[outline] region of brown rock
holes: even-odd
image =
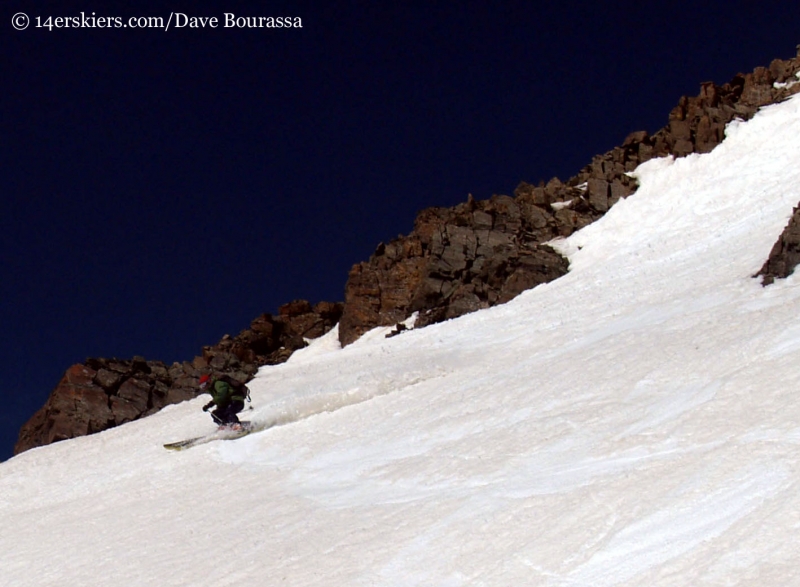
[[[792,274],[800,261],[800,204],[794,209],[792,217],[774,245],[766,261],[758,273],[754,277],[762,276],[762,284],[766,286],[774,282],[775,278],[785,278]]]
[[[641,143],[647,139],[648,135],[647,131],[642,130],[631,133],[626,137],[621,146],[630,146],[636,144]]]
[[[514,192],[514,196],[518,201],[522,201],[530,203],[535,203],[535,190],[536,188],[532,185],[528,183],[523,181],[515,188]],[[543,195],[543,190],[541,190],[541,191]]]
[[[786,79],[800,68],[800,61],[774,63],[747,75],[737,76],[722,87],[710,82],[702,83],[698,97],[682,97],[670,113],[667,126],[650,136],[644,131],[630,133],[621,146],[597,157],[575,177],[565,183],[556,177],[537,187],[522,181],[514,191],[515,199],[495,195],[489,202],[472,199],[452,209],[432,208],[418,214],[412,233],[378,249],[370,260],[353,267],[346,287],[344,312],[339,327],[340,340],[345,346],[373,327],[401,322],[414,311],[420,311],[419,325],[424,325],[510,299],[524,289],[553,278],[566,269],[559,263],[548,261],[550,270],[531,271],[524,251],[529,245],[548,241],[556,236],[566,236],[599,218],[609,208],[635,191],[637,183],[625,174],[652,157],[708,152],[721,142],[725,125],[736,116],[750,118],[757,108],[778,95],[770,84],[779,75]],[[406,243],[419,243],[413,254],[413,271],[405,265],[412,257]],[[574,186],[586,182],[586,193],[582,195]]]
[[[120,397],[111,397],[111,409],[114,419],[114,425],[119,425],[138,419],[145,410],[141,410],[139,406],[136,405],[132,402]]]
[[[324,302],[325,301],[317,303],[313,308],[312,312],[320,316],[323,320],[330,321],[334,323],[338,322],[342,311],[342,303]]]
[[[15,454],[33,447],[95,432],[106,428],[112,417],[109,407],[109,399],[104,390],[92,382],[96,372],[87,366],[78,364],[69,368],[44,405],[22,428],[15,449]]]
[[[311,306],[309,302],[305,300],[295,300],[286,304],[285,304],[279,308],[279,316],[289,318],[311,313]]]
[[[118,397],[131,403],[141,413],[147,410],[149,402],[150,390],[150,385],[146,382],[138,379],[130,378],[123,382],[117,393]]]
[[[655,156],[654,147],[650,145],[641,142],[638,146],[638,158],[640,163],[643,163],[649,160]]]
[[[94,370],[85,365],[77,364],[69,368],[64,375],[64,383],[73,386],[93,387],[93,378],[98,374]]]
[[[472,198],[452,208],[430,208],[419,212],[410,234],[378,246],[369,261],[353,266],[346,286],[344,304],[321,302],[314,306],[300,299],[281,306],[277,316],[262,314],[237,336],[226,335],[215,345],[203,348],[202,357],[169,366],[137,356],[129,361],[114,359],[91,359],[69,368],[46,403],[22,428],[15,451],[93,432],[147,415],[167,404],[196,397],[198,376],[212,369],[245,377],[252,376],[259,366],[283,362],[308,339],[325,334],[338,323],[341,344],[348,344],[374,326],[396,324],[419,310],[418,326],[426,325],[509,300],[526,289],[556,278],[568,270],[566,261],[544,244],[558,235],[566,236],[599,218],[610,207],[636,190],[636,183],[625,173],[653,157],[708,152],[724,139],[724,126],[736,117],[750,119],[760,107],[800,92],[800,84],[775,89],[773,82],[793,81],[800,66],[800,56],[789,60],[774,60],[769,67],[738,75],[726,84],[702,83],[698,97],[682,97],[670,113],[667,126],[650,136],[643,130],[630,134],[620,146],[598,156],[566,183],[557,178],[536,186],[523,182],[514,190],[514,198],[500,195],[483,201]],[[800,219],[797,211],[760,273],[766,282],[790,274],[800,259]],[[576,188],[586,182],[586,194]]]
[[[95,382],[107,392],[110,393],[116,390],[121,380],[120,374],[103,368],[98,371],[94,379]]]
[[[199,395],[199,390],[196,386],[196,382],[193,381],[191,387],[187,386],[180,386],[176,385],[169,388],[166,398],[166,404],[174,404],[193,399]]]
[[[590,178],[587,182],[587,193],[590,205],[596,210],[600,212],[606,212],[609,207],[609,184],[605,179]]]
[[[712,108],[718,106],[720,99],[720,95],[718,87],[712,82],[702,82],[699,98],[702,105],[707,108]]]
[[[204,370],[209,368],[209,363],[210,357],[197,356],[192,360],[192,365],[195,369],[200,370]]]
[[[673,153],[678,157],[682,157],[692,153],[694,150],[694,145],[691,140],[682,139],[678,139],[673,148]]]
[[[787,72],[789,71],[788,64],[782,60],[778,59],[774,59],[771,63],[769,68],[770,72],[774,79],[778,82],[784,82],[788,79]]]
[[[615,179],[610,186],[609,207],[612,206],[621,199],[629,196],[634,190],[634,188],[624,183],[619,179]]]
[[[689,120],[672,120],[669,125],[669,131],[676,141],[691,141],[691,126]]]

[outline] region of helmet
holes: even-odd
[[[208,384],[210,379],[210,375],[206,374],[205,374],[200,377],[199,381],[199,385],[200,389],[204,389]]]

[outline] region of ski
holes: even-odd
[[[218,440],[231,440],[241,438],[253,432],[265,429],[262,427],[254,425],[250,422],[243,421],[240,428],[223,427],[207,435],[192,438],[171,443],[163,444],[164,448],[171,450],[183,450]]]

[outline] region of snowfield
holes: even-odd
[[[648,161],[635,172],[642,187],[596,223],[557,244],[571,258],[571,273],[501,306],[388,339],[383,328],[340,350],[335,331],[294,355],[287,364],[263,369],[251,384],[254,410],[246,418],[273,427],[239,440],[214,442],[175,454],[161,445],[213,430],[209,416],[200,411],[204,398],[167,408],[155,416],[95,435],[29,451],[0,465],[0,584],[12,586],[444,586],[800,586],[800,282],[792,276],[764,289],[754,278],[800,199],[800,97],[763,109],[751,122],[731,124],[726,141],[710,154]]]

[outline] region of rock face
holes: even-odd
[[[553,215],[542,211],[525,198],[519,200],[505,196],[496,196],[490,200],[479,202],[471,200],[452,209],[436,208],[426,210],[417,217],[414,231],[408,236],[380,246],[369,262],[358,264],[351,270],[346,290],[345,311],[340,324],[340,341],[347,345],[375,325],[390,325],[404,320],[414,312],[419,311],[418,326],[440,321],[510,300],[524,290],[563,275],[568,269],[568,263],[552,249],[539,243],[558,235],[560,226]],[[536,238],[545,233],[548,238]]]
[[[777,60],[720,86],[710,82],[704,83],[698,96],[681,98],[669,116],[668,125],[652,135],[644,131],[632,133],[617,148],[596,157],[574,177],[564,182],[556,178],[534,185],[522,182],[512,196],[500,195],[479,202],[472,198],[453,208],[430,208],[419,213],[411,233],[379,246],[370,259],[353,267],[345,288],[345,304],[323,302],[312,307],[306,300],[295,301],[281,307],[277,316],[265,314],[252,321],[250,328],[233,337],[226,335],[217,345],[206,347],[193,361],[168,365],[136,357],[132,360],[92,359],[69,368],[46,403],[21,430],[15,453],[56,441],[92,433],[149,415],[166,405],[195,397],[197,378],[207,372],[227,373],[245,382],[254,375],[259,366],[284,362],[294,351],[306,345],[305,340],[326,334],[339,322],[340,343],[348,345],[372,327],[398,324],[418,311],[417,328],[511,300],[525,290],[563,275],[568,269],[567,261],[544,243],[556,237],[566,236],[600,218],[616,202],[634,192],[637,186],[627,173],[651,158],[709,152],[724,139],[724,126],[735,118],[750,119],[760,107],[782,100],[800,90],[800,57],[785,61]],[[790,273],[800,259],[800,215],[797,211],[761,272],[765,284]]]
[[[566,236],[601,217],[614,203],[633,193],[637,187],[627,173],[652,158],[670,155],[677,157],[709,152],[723,140],[725,126],[735,118],[750,119],[760,107],[780,101],[800,90],[796,75],[800,68],[800,57],[786,61],[774,59],[769,68],[760,67],[747,74],[740,74],[721,87],[711,82],[702,83],[699,96],[682,98],[669,115],[668,124],[651,136],[644,130],[630,134],[620,146],[594,158],[590,164],[565,183],[557,178],[535,186],[522,182],[511,197],[501,195],[482,201],[470,200],[451,209],[431,208],[420,213],[410,234],[380,245],[369,260],[353,266],[346,286],[344,311],[339,329],[341,345],[350,344],[371,328],[396,324],[419,312],[417,326],[437,322],[510,300],[524,290],[557,278],[567,272],[567,262],[544,243],[558,236]],[[796,232],[786,238],[783,250],[796,250]]]
[[[334,327],[342,314],[342,304],[323,302],[313,306],[302,299],[282,306],[277,316],[265,314],[255,319],[249,328],[233,338],[227,335],[216,345],[204,347],[201,355],[190,362],[176,363],[170,366],[158,361],[147,361],[141,357],[128,360],[93,358],[69,368],[44,405],[22,428],[15,449],[15,455],[30,448],[97,432],[150,415],[167,405],[193,398],[198,394],[197,380],[202,373],[226,373],[242,381],[248,381],[261,365],[284,363],[294,351],[307,345],[306,340],[322,336]]]
[[[776,278],[784,278],[789,276],[800,262],[800,205],[794,209],[793,214],[787,226],[773,247],[767,260],[755,277],[761,276],[763,286],[772,284]]]
[[[286,361],[294,351],[307,346],[306,339],[314,339],[326,334],[339,322],[343,309],[342,303],[321,302],[313,306],[305,300],[296,300],[280,307],[277,316],[263,314],[252,321],[250,327],[234,337],[226,336],[216,345],[203,348],[203,355],[195,359],[193,366],[202,371],[226,372],[242,380],[250,379],[260,366],[280,364]]]
[[[784,278],[789,276],[800,263],[800,203],[793,211],[792,217],[774,245],[768,258],[760,270],[754,277],[762,277],[762,285],[766,286],[772,284],[776,278]],[[775,60],[770,68],[770,72],[775,78],[775,86],[789,94],[800,91],[800,76],[797,72],[800,67],[800,45],[798,45],[798,58],[787,62]]]

